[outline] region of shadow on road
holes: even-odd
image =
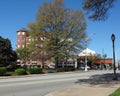
[[[99,85],[105,87],[109,86],[107,87],[112,86],[113,86],[117,84],[120,84],[120,73],[117,74],[118,80],[113,80],[114,76],[114,74],[113,74],[107,73],[109,74],[95,75],[94,75],[87,79],[79,79],[74,83],[81,84],[89,84],[94,86],[95,85]]]

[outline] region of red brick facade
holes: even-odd
[[[27,43],[27,39],[28,35],[26,30],[22,29],[21,29],[17,31],[17,48],[22,48],[26,47]]]

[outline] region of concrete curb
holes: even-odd
[[[12,78],[16,78],[27,77],[37,76],[41,75],[39,76],[44,76],[50,74],[63,74],[61,73],[69,74],[74,72],[78,73],[76,72],[83,73],[86,71],[80,71],[82,70],[78,71],[75,71],[63,72],[50,73],[37,74],[24,75],[20,75],[16,76],[18,75],[14,76],[0,76],[0,79],[5,79]],[[94,71],[94,70],[93,69],[93,71]]]

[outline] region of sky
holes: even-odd
[[[50,0],[0,0],[0,36],[4,37],[2,38],[7,38],[11,41],[13,49],[15,50],[16,49],[16,45],[17,35],[16,31],[22,28],[27,28],[27,24],[31,22],[35,22],[38,9],[45,1],[52,1]],[[115,50],[116,58],[119,59],[120,59],[120,20],[120,11],[118,11],[120,8],[120,2],[116,2],[118,3],[115,3],[112,9],[110,10],[108,16],[110,17],[105,21],[99,21],[95,22],[91,20],[89,20],[87,15],[85,15],[87,26],[87,27],[86,31],[91,40],[88,46],[89,49],[96,51],[96,53],[101,54],[107,54],[107,58],[112,58],[112,47],[111,34],[115,34],[116,37],[115,42]],[[70,7],[70,8],[82,10],[81,1],[83,0],[64,0],[66,5],[66,7]],[[83,11],[84,13],[86,12],[84,11]]]

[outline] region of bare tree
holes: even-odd
[[[118,0],[83,0],[83,9],[87,11],[89,14],[89,18],[96,21],[99,20],[106,20],[108,16],[108,12],[111,7],[112,9],[112,7],[114,3],[115,2]]]

